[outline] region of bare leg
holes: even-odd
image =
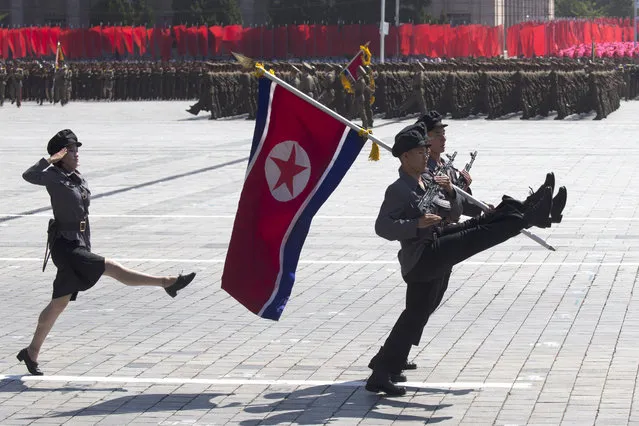
[[[172,276],[158,277],[138,272],[125,267],[113,260],[109,259],[105,259],[105,270],[104,274],[115,279],[120,282],[130,286],[155,286],[165,288],[174,283],[178,277]]]
[[[28,348],[27,348],[29,356],[33,361],[37,361],[38,356],[44,341],[61,313],[62,313],[68,304],[71,298],[71,295],[67,295],[52,300],[41,313],[38,320],[38,324],[32,340]]]

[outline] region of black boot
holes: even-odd
[[[401,372],[389,372],[390,379],[393,383],[406,382],[407,380],[406,376]],[[384,368],[380,364],[378,366],[379,354],[384,352],[382,346],[379,351],[370,361],[367,367],[374,371],[376,367]],[[410,366],[407,361],[404,366]],[[415,367],[412,369],[416,369],[416,364],[411,364]],[[410,369],[412,368],[404,368],[406,369]]]
[[[554,191],[555,181],[554,173],[550,172],[551,173],[547,173],[545,181],[539,188],[539,189],[533,193],[531,189],[531,193],[528,197],[523,204],[526,209],[533,205],[535,205],[540,198],[545,187],[551,187],[551,198]]]
[[[397,386],[391,381],[389,373],[381,369],[375,369],[372,374],[368,379],[364,389],[375,393],[382,392],[390,396],[401,396],[405,395],[406,391],[405,387]]]
[[[552,204],[552,190],[549,185],[542,190],[538,191],[540,199],[533,205],[529,207],[523,216],[524,219],[527,223],[527,227],[531,227],[534,226],[542,228],[546,228],[550,227],[550,216]]]
[[[562,213],[567,201],[567,192],[566,187],[563,186],[559,188],[556,196],[552,200],[551,214],[550,215],[552,223],[561,223],[563,217]]]
[[[193,115],[197,116],[199,113],[200,112],[199,109],[194,108],[194,106],[191,106],[190,108],[186,110],[188,112]]]

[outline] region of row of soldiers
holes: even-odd
[[[72,72],[68,67],[64,66],[56,68],[53,64],[38,63],[36,67],[26,67],[21,64],[6,64],[0,63],[0,106],[4,106],[5,98],[9,100],[19,108],[24,100],[32,100],[41,105],[46,102],[64,105],[69,102],[72,95]]]
[[[488,63],[480,65],[479,70],[451,71],[447,68],[438,71],[428,70],[421,63],[407,64],[400,67],[387,65],[362,68],[351,92],[344,90],[339,75],[339,68],[324,64],[322,72],[310,64],[303,64],[307,72],[302,74],[296,65],[274,68],[280,78],[349,119],[360,118],[365,128],[373,128],[373,115],[382,115],[386,118],[402,117],[414,113],[424,114],[431,109],[451,114],[453,118],[463,118],[475,115],[486,115],[489,120],[521,112],[523,119],[549,115],[553,111],[559,120],[573,114],[595,112],[597,120],[604,118],[620,107],[621,99],[636,99],[639,95],[639,66],[601,63],[586,63],[577,68],[572,63],[563,70],[558,62],[546,69],[530,66],[520,70],[489,69]],[[253,118],[256,110],[257,79],[249,73],[230,73],[208,72],[208,84],[199,101],[187,111],[195,115],[203,110],[211,112],[211,119],[248,113],[248,118]]]
[[[373,114],[381,114],[388,118],[434,109],[451,114],[457,119],[480,113],[494,118],[521,111],[524,119],[557,111],[559,119],[576,112],[597,111],[597,118],[603,118],[619,106],[615,98],[634,99],[639,93],[639,65],[610,60],[594,61],[559,58],[517,59],[481,59],[464,58],[444,61],[394,62],[360,68],[359,77],[347,92],[338,76],[344,64],[330,63],[297,63],[281,62],[264,64],[287,82],[350,119],[361,118],[366,127],[373,127]],[[0,64],[0,104],[6,94],[12,101],[34,100],[41,104],[46,101],[65,103],[71,100],[200,100],[187,111],[196,114],[203,110],[211,112],[211,119],[247,114],[253,118],[256,111],[257,79],[236,62],[199,62],[193,61],[171,62],[87,62],[67,63],[56,70],[52,63],[31,61]]]

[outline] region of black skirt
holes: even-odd
[[[51,248],[51,258],[57,269],[57,274],[53,283],[53,299],[72,294],[71,301],[75,300],[79,291],[84,291],[94,286],[103,274],[105,270],[105,258],[91,252],[85,247],[80,245],[78,241],[70,241],[64,238],[57,238]]]

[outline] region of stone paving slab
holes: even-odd
[[[364,151],[338,189],[317,214],[304,248],[291,301],[279,322],[263,320],[249,312],[220,289],[221,272],[246,165],[254,123],[242,118],[214,121],[188,116],[185,102],[118,103],[71,103],[64,107],[44,106],[0,107],[0,180],[0,293],[2,300],[0,338],[0,425],[46,424],[275,425],[394,425],[435,423],[455,425],[592,424],[638,424],[636,346],[639,339],[639,298],[634,290],[639,266],[638,163],[639,103],[626,103],[605,121],[591,121],[592,116],[565,120],[450,120],[448,151],[458,150],[457,166],[463,166],[472,150],[480,151],[472,171],[475,195],[494,204],[504,192],[521,198],[551,170],[570,191],[564,223],[549,230],[533,230],[558,249],[550,253],[522,235],[456,266],[445,299],[426,327],[422,345],[411,353],[420,369],[408,372],[409,392],[404,398],[382,398],[363,390],[368,360],[377,351],[402,309],[405,289],[396,260],[397,245],[375,236],[372,225],[386,186],[396,177],[398,163],[385,151],[379,163],[368,162]],[[55,267],[40,272],[49,202],[46,192],[21,180],[21,173],[45,154],[46,140],[65,126],[73,129],[83,142],[80,167],[89,179],[93,196],[91,210],[94,251],[152,275],[197,271],[195,283],[173,300],[160,289],[128,288],[106,277],[67,308],[55,326],[39,357],[45,378],[24,377],[25,369],[14,357],[30,340],[39,313],[49,300]],[[375,134],[388,142],[408,122],[376,121]]]

